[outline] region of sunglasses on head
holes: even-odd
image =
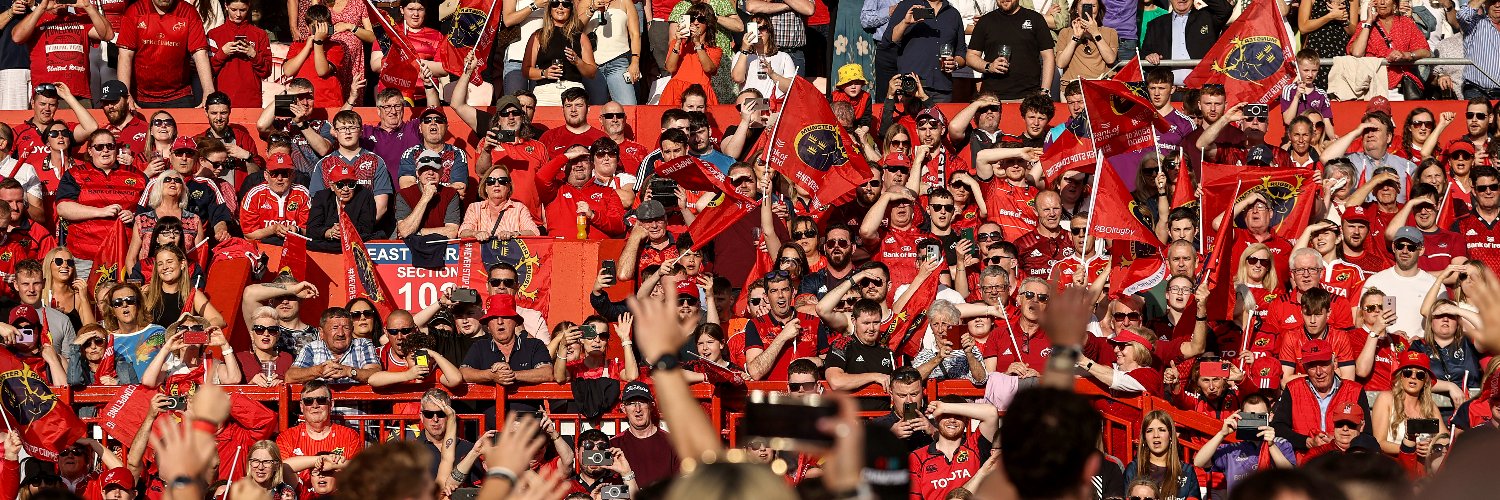
[[[551,8],[563,7],[572,8],[571,2],[555,0],[548,3]]]
[[[110,303],[112,307],[116,307],[116,308],[135,305],[139,304],[139,297],[135,296],[129,296],[125,297],[113,298]]]
[[[1047,303],[1050,298],[1050,295],[1046,293],[1039,293],[1031,291],[1024,291],[1019,294],[1020,297],[1030,300],[1035,300],[1041,303]]]
[[[331,397],[327,396],[322,396],[310,397],[304,396],[301,400],[303,406],[325,406],[331,404]]]
[[[491,287],[514,287],[517,283],[517,279],[513,278],[492,278],[488,280]]]

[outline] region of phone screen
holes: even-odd
[[[838,409],[830,402],[819,398],[797,397],[787,394],[754,391],[749,396],[744,417],[741,421],[746,435],[770,438],[770,447],[777,449],[789,449],[798,443],[826,446],[833,444],[833,437],[817,429],[817,423],[820,419],[834,415]]]

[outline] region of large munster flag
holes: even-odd
[[[500,28],[501,16],[496,11],[501,4],[501,0],[460,0],[458,7],[452,18],[452,26],[446,37],[449,43],[440,55],[443,66],[450,74],[457,75],[462,74],[465,59],[471,52],[476,54],[479,65],[475,70],[471,78],[471,83],[477,85],[481,84],[480,73],[484,70],[493,41]]]
[[[5,425],[7,429],[18,431],[22,439],[23,446],[29,454],[47,461],[56,461],[58,452],[73,445],[79,439],[85,437],[86,430],[84,425],[70,406],[55,395],[45,381],[26,363],[19,359],[7,349],[0,349],[0,404],[5,414]]]
[[[1100,154],[1106,157],[1110,157],[1152,147],[1155,141],[1152,125],[1159,129],[1166,129],[1170,127],[1146,98],[1145,84],[1140,82],[1123,82],[1108,80],[1082,80],[1082,90],[1093,141]]]
[[[771,168],[790,179],[813,196],[813,212],[819,212],[873,176],[868,165],[848,134],[843,132],[832,112],[826,97],[810,83],[798,76],[794,81],[785,101],[773,132],[768,161]]]
[[[393,298],[376,270],[363,241],[356,228],[345,212],[341,211],[339,224],[342,242],[342,253],[345,272],[346,297],[348,301],[357,298],[367,298],[375,304],[382,315],[388,314],[395,309]]]
[[[1228,27],[1216,43],[1184,81],[1188,87],[1200,87],[1207,84],[1223,84],[1227,102],[1267,103],[1277,98],[1284,87],[1294,81],[1296,73],[1294,54],[1281,17],[1273,2],[1251,2],[1236,22]]]

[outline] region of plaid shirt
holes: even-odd
[[[807,42],[805,18],[790,9],[774,16],[769,19],[774,30],[775,41],[778,48],[785,49],[799,49],[805,46]]]
[[[360,338],[354,338],[349,349],[339,356],[334,355],[323,340],[316,340],[303,347],[298,354],[292,366],[298,368],[308,368],[330,360],[337,360],[340,364],[351,367],[358,368],[373,364],[379,365],[379,358],[375,347],[368,339]],[[359,383],[353,377],[326,380],[331,383]]]

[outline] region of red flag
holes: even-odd
[[[463,72],[465,59],[471,53],[475,53],[479,64],[475,69],[471,77],[471,84],[478,85],[483,83],[479,75],[485,67],[495,35],[499,31],[502,17],[495,12],[502,3],[498,0],[461,0],[452,18],[452,26],[446,37],[449,43],[443,50],[441,57],[443,66],[450,74],[459,75]]]
[[[308,258],[306,245],[309,239],[297,233],[288,231],[285,237],[280,258],[280,271],[288,274],[299,281],[307,279],[306,271]]]
[[[102,240],[94,266],[88,279],[90,290],[97,290],[98,283],[114,283],[123,282],[131,270],[123,268],[129,244],[128,232],[130,228],[117,219],[111,222]]]
[[[131,442],[141,425],[151,425],[145,420],[149,409],[149,404],[158,390],[138,385],[122,386],[112,400],[99,410],[99,425],[106,434],[122,442]]]
[[[1224,221],[1216,232],[1215,237],[1208,242],[1207,252],[1208,256],[1199,272],[1202,277],[1202,282],[1206,283],[1211,292],[1208,306],[1205,314],[1215,319],[1232,319],[1234,294],[1232,290],[1226,291],[1218,287],[1219,280],[1227,274],[1235,257],[1226,258],[1228,234],[1233,221]],[[1232,191],[1239,191],[1238,181]]]
[[[772,145],[768,160],[771,168],[784,175],[809,193],[813,193],[814,211],[835,203],[841,197],[872,177],[868,164],[851,139],[840,127],[824,95],[810,83],[800,77],[795,79],[772,135]]]
[[[905,356],[912,357],[919,353],[922,346],[922,337],[927,323],[926,310],[937,297],[940,273],[935,272],[928,275],[922,282],[909,285],[917,287],[903,308],[880,325],[881,338],[885,340],[887,347],[894,352]]]
[[[1179,162],[1180,167],[1177,171],[1172,195],[1171,206],[1175,208],[1190,205],[1198,201],[1192,178],[1191,168],[1186,162]]]
[[[1153,230],[1147,227],[1134,215],[1134,211],[1127,209],[1134,202],[1132,197],[1112,165],[1101,159],[1098,172],[1094,206],[1099,207],[1106,207],[1110,209],[1096,210],[1090,214],[1091,220],[1090,232],[1093,237],[1117,241],[1134,241],[1161,249],[1164,245],[1159,240]]]
[[[418,66],[418,59],[402,31],[395,28],[392,20],[388,18],[386,11],[375,5],[372,0],[364,0],[376,25],[384,29],[389,41],[389,47],[382,47],[384,55],[379,76],[380,83],[386,87],[406,89],[411,88],[419,88],[423,87],[421,72]]]
[[[1115,240],[1110,243],[1110,251],[1113,262],[1111,266],[1109,296],[1113,298],[1132,295],[1156,286],[1166,275],[1166,267],[1159,251],[1143,256],[1135,256],[1132,242],[1121,240]]]
[[[1295,240],[1305,228],[1319,189],[1311,180],[1311,171],[1303,169],[1243,167],[1204,163],[1202,168],[1204,173],[1202,209],[1203,220],[1210,222],[1231,210],[1234,204],[1249,192],[1259,192],[1270,205],[1272,230],[1283,237]],[[1233,223],[1233,218],[1226,218],[1225,223]]]
[[[1058,137],[1044,152],[1041,158],[1041,162],[1045,167],[1045,175],[1046,183],[1050,185],[1055,183],[1065,173],[1073,171],[1083,171],[1093,168],[1096,164],[1097,152],[1091,139],[1085,138],[1079,138],[1070,131],[1065,130]]]
[[[1128,62],[1114,74],[1111,80],[1122,82],[1143,82],[1146,78],[1141,64],[1139,54]]]
[[[1227,103],[1249,102],[1254,103],[1267,103],[1277,98],[1284,87],[1294,81],[1296,70],[1292,47],[1279,12],[1271,2],[1252,2],[1235,23],[1229,26],[1215,44],[1184,81],[1188,87],[1199,87],[1209,84],[1223,84]]]
[[[700,249],[707,244],[714,238],[747,215],[755,212],[760,206],[760,201],[747,199],[735,191],[726,191],[715,198],[707,208],[703,209],[687,229],[694,250]]]
[[[517,302],[519,306],[539,311],[545,317],[550,309],[550,291],[552,284],[551,267],[553,255],[552,246],[558,239],[538,236],[514,238],[502,241],[500,248],[492,250],[488,244],[479,249],[476,245],[464,244],[460,250],[460,261],[465,263],[459,274],[466,277],[476,270],[482,272],[488,266],[503,262],[512,265],[517,271]]]
[[[18,358],[7,349],[0,349],[0,397],[0,403],[6,415],[6,427],[20,432],[24,448],[30,454],[47,461],[56,461],[58,452],[73,445],[76,441],[86,435],[85,426],[70,406],[56,396],[47,384],[29,365]]]
[[[657,175],[672,179],[685,190],[696,191],[733,192],[727,186],[727,176],[715,166],[690,155],[684,155],[670,161],[664,162],[656,167]]]
[[[773,265],[771,257],[765,248],[764,239],[764,235],[757,236],[756,257],[749,272],[742,281],[744,283],[750,283],[762,277],[773,269]],[[748,304],[749,292],[748,286],[744,292],[740,294],[735,304],[734,311],[744,314],[748,317]]]
[[[376,271],[361,237],[346,212],[340,211],[340,232],[343,244],[342,249],[343,261],[345,270],[346,300],[352,300],[359,297],[367,298],[376,304],[382,315],[387,314],[395,309],[392,296]]]
[[[1309,224],[1313,209],[1319,195],[1321,187],[1318,183],[1312,182],[1310,176],[1296,180],[1301,184],[1294,194],[1291,202],[1292,206],[1276,226],[1275,231],[1278,237],[1294,241],[1300,238],[1303,232]]]
[[[1082,88],[1092,137],[1099,152],[1105,156],[1113,156],[1154,146],[1155,138],[1152,126],[1165,130],[1171,127],[1146,97],[1145,84],[1140,82],[1122,82],[1106,80],[1082,80]]]

